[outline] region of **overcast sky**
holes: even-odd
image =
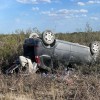
[[[57,32],[67,32],[84,31],[87,22],[88,23],[89,23],[91,27],[92,27],[94,31],[100,31],[100,0],[0,0],[0,33],[8,33],[13,32],[18,29],[22,29],[25,30],[29,28],[32,28],[37,27],[40,31],[44,31],[46,29],[50,29]]]

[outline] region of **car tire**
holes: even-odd
[[[48,31],[44,31],[42,35],[43,42],[48,45],[50,45],[54,43],[55,41],[55,37],[54,33],[50,32],[52,31],[46,30]]]
[[[99,42],[95,41],[91,43],[90,44],[90,50],[92,54],[98,54],[99,52]]]

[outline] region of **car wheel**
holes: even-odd
[[[96,40],[94,43],[93,41],[90,45],[90,50],[92,54],[98,54],[99,52],[99,44]]]
[[[48,45],[52,44],[52,42],[53,44],[55,40],[55,36],[54,33],[51,33],[53,32],[46,30],[48,31],[44,31],[42,35],[43,42]]]

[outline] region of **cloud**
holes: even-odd
[[[96,2],[92,1],[89,1],[86,3],[90,4],[94,4]]]
[[[78,2],[77,4],[81,6],[84,6],[86,4],[83,2]]]
[[[25,4],[29,3],[32,4],[38,4],[42,2],[43,3],[50,3],[54,1],[51,0],[16,0],[17,2]]]
[[[29,3],[29,0],[16,0],[17,2],[24,3]]]
[[[41,0],[39,1],[44,2],[51,3],[51,0]]]
[[[80,13],[88,13],[88,10],[82,9],[78,11],[80,11]]]
[[[71,10],[65,9],[60,9],[55,11],[53,10],[47,11],[43,11],[40,13],[45,15],[54,17],[59,18],[74,18],[83,17],[87,17],[87,15],[86,15],[88,12],[88,10],[82,9],[79,10],[75,9],[77,10],[73,9],[69,9]]]
[[[82,17],[87,17],[87,15],[86,14],[82,14]]]
[[[99,4],[100,2],[100,0],[97,0],[93,1],[95,0],[91,0],[86,3],[91,4]]]
[[[57,16],[57,14],[50,11],[42,11],[41,14],[44,14],[50,16]]]
[[[82,9],[78,10],[70,9],[72,10],[65,9],[61,9],[56,12],[59,14],[69,14],[82,13],[87,13],[88,11],[89,10]]]
[[[38,11],[40,9],[37,7],[32,7],[33,12],[34,11]]]
[[[31,3],[32,4],[38,4],[38,0],[16,0],[17,2],[25,4]]]
[[[90,0],[86,2],[78,2],[76,3],[80,6],[83,6],[91,4],[100,4],[100,0]]]
[[[64,17],[68,19],[71,18],[84,18],[88,16],[85,14],[71,14]]]
[[[100,18],[96,17],[91,17],[92,20],[98,20]]]

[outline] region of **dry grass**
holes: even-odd
[[[96,65],[91,68],[87,66],[81,66],[80,70],[70,76],[58,77],[44,77],[38,74],[32,75],[27,76],[19,75],[6,76],[2,74],[0,74],[0,100],[100,100],[100,65]],[[13,62],[18,56],[22,54],[22,48],[23,40],[28,36],[31,31],[27,34],[24,34],[24,33],[20,31],[16,33],[18,34],[4,35],[0,35],[0,68],[5,68]],[[94,41],[100,41],[100,32],[79,32],[81,33],[63,34],[56,34],[56,37],[59,39],[75,42],[87,45],[91,42]]]
[[[36,75],[36,74],[26,76],[20,75],[5,76],[1,74],[0,77],[0,100],[100,100],[100,75],[98,74],[88,75],[84,75],[79,72],[78,72],[69,76],[57,77],[57,75],[55,79],[55,77],[48,77],[50,76],[44,77],[39,74]]]

